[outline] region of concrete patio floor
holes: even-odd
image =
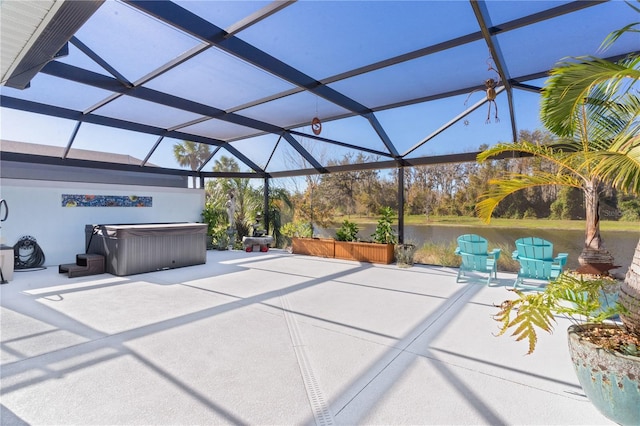
[[[496,338],[495,305],[508,297],[513,275],[499,272],[499,282],[488,288],[481,280],[456,284],[456,269],[420,265],[405,269],[392,265],[376,265],[295,255],[273,249],[266,253],[208,251],[207,264],[125,277],[106,274],[70,279],[52,267],[42,271],[15,272],[13,281],[1,287],[1,424],[68,425],[203,424],[292,425],[518,424],[561,425],[612,424],[589,403],[578,384],[568,354],[565,330],[569,322],[560,318],[554,335],[540,335],[537,352],[526,357],[527,345],[507,337]]]

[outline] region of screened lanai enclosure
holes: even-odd
[[[212,171],[212,164],[223,156],[234,159],[242,168],[232,176],[268,179],[362,169],[385,169],[446,162],[473,161],[480,146],[516,140],[519,130],[539,128],[538,109],[540,90],[550,70],[559,60],[570,56],[593,55],[614,59],[638,50],[640,43],[637,33],[628,33],[606,51],[598,50],[607,34],[630,23],[631,8],[622,1],[446,1],[115,1],[9,1],[2,1],[2,170],[36,164],[115,170],[134,175],[194,176],[199,180],[230,175]],[[212,146],[210,158],[195,169],[179,165],[173,154],[173,146],[186,140]],[[335,158],[351,158],[353,163],[335,166]]]

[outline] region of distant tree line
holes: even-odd
[[[490,180],[512,171],[523,174],[533,174],[541,169],[549,173],[557,173],[554,164],[537,157],[531,157],[483,162],[455,163],[413,167],[404,169],[405,213],[410,215],[441,216],[474,216],[478,195],[486,191]],[[397,210],[398,169],[383,176],[379,170],[365,170],[321,175],[313,182],[309,182],[304,192],[292,194],[297,218],[325,225],[336,215],[348,215],[367,216],[376,215],[382,207],[388,206]],[[585,215],[583,194],[579,189],[548,186],[533,186],[511,195],[495,209],[494,218],[525,218],[584,219]],[[610,188],[604,188],[604,196],[601,200],[602,220],[640,220],[640,202],[637,198],[623,195]],[[549,132],[537,131],[520,131],[520,138],[542,144],[550,143],[552,136]],[[346,155],[341,160],[329,161],[328,165],[337,165],[377,161],[376,157],[361,154],[357,156]],[[487,146],[480,146],[479,151],[485,150]]]
[[[336,215],[377,216],[382,208],[389,207],[397,211],[398,169],[384,173],[379,170],[363,170],[307,176],[302,189],[270,188],[269,227],[281,246],[284,240],[279,231],[283,224],[294,221],[312,223],[321,227],[332,227]],[[553,164],[537,157],[528,157],[494,161],[442,164],[404,168],[405,213],[410,215],[439,216],[474,216],[478,195],[486,191],[490,180],[509,172],[532,174],[541,170],[551,173],[557,172]],[[251,185],[251,180],[244,178],[208,179],[206,185],[206,208],[202,215],[210,226],[210,234],[224,235],[227,225],[224,207],[229,192],[233,192],[236,199],[236,237],[240,239],[251,232],[251,225],[259,214],[264,214],[263,189]],[[533,186],[508,196],[494,211],[494,218],[518,218],[584,219],[585,213],[583,193],[575,188],[546,186]],[[612,189],[604,188],[600,217],[604,220],[640,221],[640,200],[617,192]],[[173,147],[176,160],[182,165],[196,170],[210,158],[210,151],[196,143],[185,141]],[[325,161],[330,166],[378,161],[378,157],[360,154],[344,156],[340,159]],[[241,168],[234,159],[223,156],[214,161],[213,171],[239,172]],[[552,140],[550,132],[538,131],[520,131],[520,139],[546,144]],[[480,152],[488,147],[479,146]]]

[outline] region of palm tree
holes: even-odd
[[[477,207],[478,215],[488,221],[497,204],[507,196],[519,190],[536,186],[555,185],[579,188],[584,194],[586,213],[585,244],[579,260],[585,271],[587,265],[600,268],[599,272],[604,272],[613,266],[613,259],[604,246],[600,232],[599,197],[605,183],[623,192],[638,193],[640,186],[640,147],[638,143],[640,103],[637,93],[631,90],[627,80],[638,81],[640,57],[634,56],[615,63],[592,57],[580,58],[580,62],[566,61],[559,64],[554,70],[543,91],[541,118],[546,127],[558,137],[556,141],[544,145],[525,141],[499,144],[488,149],[477,157],[480,162],[501,153],[515,151],[544,158],[558,166],[558,174],[540,171],[534,175],[510,173],[500,179],[491,182],[492,187],[482,195]]]
[[[174,156],[181,167],[190,167],[191,170],[196,171],[208,160],[211,155],[211,150],[210,145],[185,140],[181,143],[178,143],[173,146]],[[192,178],[192,182],[194,189],[196,186],[196,178],[195,174]]]
[[[239,172],[240,168],[237,162],[234,158],[228,157],[224,155],[214,161],[213,171],[220,172]]]
[[[249,220],[252,215],[261,210],[262,201],[262,197],[259,191],[251,186],[250,178],[233,177],[215,179],[207,183],[207,198],[216,204],[224,204],[227,198],[229,193],[233,193],[235,200],[235,227],[238,238],[248,235],[250,225]],[[228,173],[240,172],[240,166],[234,158],[223,156],[215,160],[212,170],[215,172],[230,172]]]
[[[504,151],[516,151],[545,158],[559,166],[557,175],[541,172],[533,176],[511,174],[503,179],[492,181],[492,189],[482,195],[477,207],[478,215],[488,221],[496,205],[511,193],[528,187],[544,185],[560,185],[577,187],[584,191],[586,210],[586,235],[584,249],[580,256],[581,264],[585,265],[612,260],[604,248],[599,228],[598,197],[601,184],[605,183],[621,191],[636,195],[640,195],[640,102],[636,85],[640,79],[640,55],[634,54],[615,63],[594,57],[582,57],[560,62],[553,71],[543,90],[541,117],[547,129],[560,138],[557,142],[545,145],[538,145],[523,141],[512,144],[500,144],[480,154],[478,158],[482,161]],[[640,334],[640,241],[620,292],[620,301],[628,313],[621,316],[629,331]],[[632,24],[611,35],[604,43],[609,44],[626,31],[636,32],[638,24]]]
[[[281,231],[283,224],[283,216],[285,216],[285,211],[291,212],[294,206],[289,196],[289,192],[283,188],[269,188],[269,211],[267,217],[268,222],[265,227],[271,230],[277,247],[283,246],[284,242],[284,236]]]

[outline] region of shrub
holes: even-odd
[[[212,238],[211,242],[213,247],[219,250],[227,249],[230,243],[229,239],[229,235],[227,232],[227,227],[223,225],[224,226],[219,226],[213,230],[211,234]]]
[[[304,237],[309,238],[313,236],[313,231],[310,223],[297,220],[292,222],[287,223],[282,227],[281,234],[290,239],[294,237]]]
[[[341,241],[357,241],[357,234],[359,230],[358,226],[356,224],[345,219],[340,228],[336,232],[336,240]]]
[[[398,241],[394,231],[392,227],[393,212],[390,207],[385,207],[380,210],[381,217],[378,221],[375,231],[371,236],[374,242],[378,243],[387,244],[387,243],[394,244]]]
[[[207,203],[204,210],[202,211],[201,215],[203,222],[207,224],[208,227],[207,234],[208,235],[212,236],[216,229],[220,226],[226,224],[226,212],[222,209],[214,207],[214,205]]]

